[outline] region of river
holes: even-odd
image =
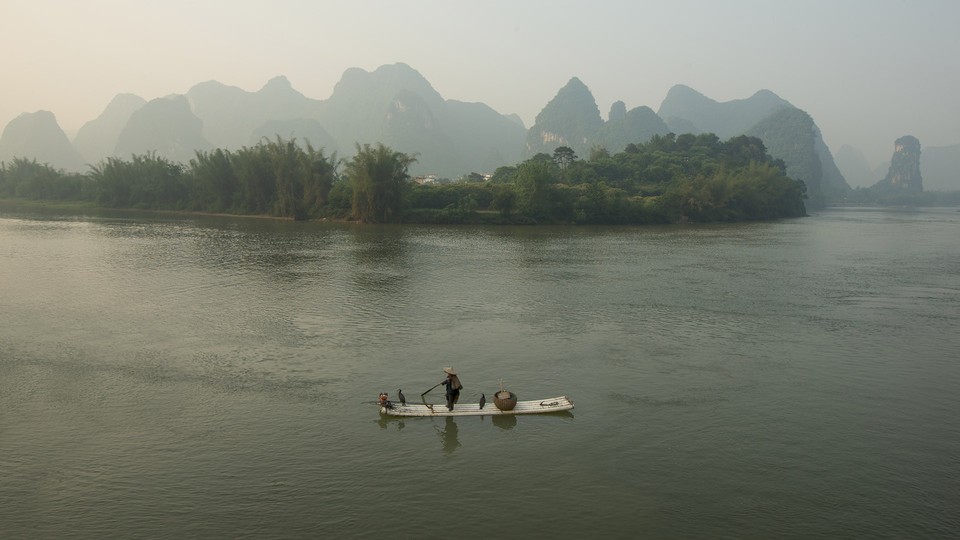
[[[833,208],[806,218],[765,223],[618,228],[362,226],[233,218],[3,208],[0,212],[0,538],[71,538],[946,538],[960,535],[960,211]],[[460,401],[474,401],[504,386],[526,400],[567,395],[577,404],[571,413],[517,418],[384,419],[372,404],[381,390],[413,399],[442,379],[445,365],[457,368],[465,387]]]

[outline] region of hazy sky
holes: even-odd
[[[629,108],[646,104],[656,111],[671,85],[683,83],[718,101],[745,98],[762,88],[769,89],[812,115],[834,153],[843,143],[859,147],[873,164],[890,157],[894,139],[907,133],[918,137],[924,147],[960,144],[960,2],[955,0],[645,1],[483,0],[377,1],[245,0],[0,0],[0,127],[24,111],[51,110],[68,134],[99,115],[114,95],[127,91],[148,99],[187,91],[195,84],[212,79],[255,92],[274,76],[286,75],[295,88],[310,98],[327,99],[345,69],[355,66],[371,71],[386,63],[404,62],[421,72],[446,99],[484,102],[502,113],[518,113],[527,125],[569,79],[576,75],[591,89],[605,118],[613,101],[623,100]]]

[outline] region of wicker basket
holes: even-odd
[[[517,396],[513,392],[502,390],[494,394],[494,403],[497,408],[502,411],[508,411],[513,410],[517,403]]]

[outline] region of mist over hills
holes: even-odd
[[[274,140],[278,136],[285,140],[308,141],[315,149],[323,148],[325,155],[332,155],[338,151],[338,144],[318,120],[307,118],[298,118],[287,120],[269,120],[253,130],[245,146],[253,146],[265,139]]]
[[[304,119],[316,119],[321,105],[320,101],[311,99],[294,90],[287,79],[281,76],[271,79],[257,92],[249,92],[234,86],[228,86],[216,81],[207,81],[194,86],[185,94],[192,112],[202,123],[202,134],[214,147],[236,149],[250,144],[252,134],[269,122],[281,122]],[[285,137],[289,134],[278,132]]]
[[[121,133],[132,115],[148,103],[142,98],[132,94],[124,93],[115,96],[99,116],[83,125],[77,133],[73,141],[73,145],[87,163],[97,163],[106,158],[115,155],[116,145]]]
[[[485,171],[518,159],[525,130],[522,125],[483,104],[445,100],[419,72],[404,64],[384,65],[370,73],[356,67],[346,70],[328,100],[311,99],[294,90],[285,77],[276,77],[255,93],[211,81],[194,86],[187,95],[194,113],[203,123],[203,134],[214,146],[233,149],[254,144],[263,138],[292,137],[343,157],[351,156],[357,143],[381,142],[399,151],[418,154],[418,162],[410,168],[413,173],[452,176],[478,170]]]
[[[847,145],[843,145],[835,154],[835,162],[845,178],[852,187],[863,186],[867,186],[875,183],[878,178],[881,178],[883,173],[875,169],[871,170],[870,166],[863,153],[860,149]]]
[[[925,147],[921,160],[924,188],[928,190],[947,191],[960,190],[960,144],[942,147]]]
[[[584,160],[598,146],[613,154],[630,144],[644,142],[656,134],[714,132],[722,139],[743,134],[761,137],[771,155],[784,161],[790,175],[805,180],[812,208],[842,198],[850,189],[812,117],[769,90],[761,90],[747,98],[718,103],[684,84],[672,87],[656,112],[646,105],[627,110],[623,100],[613,103],[605,121],[588,86],[574,76],[543,108],[528,130],[516,115],[504,115],[481,103],[468,103],[445,98],[413,67],[400,63],[382,66],[371,72],[358,68],[347,69],[326,100],[312,99],[295,90],[285,77],[275,77],[254,93],[211,80],[194,85],[187,93],[148,101],[129,94],[118,94],[98,117],[82,126],[71,146],[51,113],[24,115],[7,125],[0,140],[0,159],[9,160],[16,156],[34,158],[67,170],[81,170],[111,155],[126,158],[135,153],[153,152],[176,161],[188,162],[196,150],[250,146],[265,138],[294,138],[348,159],[353,154],[356,144],[381,142],[399,151],[418,155],[410,173],[455,177],[471,172],[490,173],[502,165],[512,165],[539,152],[552,153],[558,146],[570,146]],[[940,152],[943,163],[952,162],[955,152]],[[844,163],[853,163],[856,156],[844,151]],[[928,148],[924,159],[935,157],[937,153]]]
[[[750,97],[721,103],[707,97],[686,85],[679,84],[672,87],[668,92],[658,111],[659,115],[675,133],[689,132],[692,125],[699,132],[711,132],[716,134],[722,139],[746,133],[749,129],[774,112],[785,107],[794,107],[790,103],[768,90],[760,90]]]
[[[34,158],[69,171],[79,171],[110,156],[128,158],[131,154],[151,152],[176,161],[188,162],[196,152],[218,147],[234,149],[252,145],[264,138],[294,138],[345,158],[353,154],[356,144],[381,142],[403,152],[417,155],[418,161],[411,168],[411,173],[453,177],[473,171],[489,171],[520,160],[526,129],[517,115],[503,115],[484,104],[444,99],[419,72],[404,64],[391,64],[369,72],[356,68],[347,69],[328,100],[310,99],[294,89],[285,77],[275,77],[255,93],[213,81],[199,83],[185,93],[149,101],[129,94],[119,94],[96,119],[89,121],[78,131],[74,149],[51,113],[26,115],[7,125],[0,147],[0,158],[8,161],[16,157]]]
[[[194,157],[196,151],[206,151],[215,147],[203,136],[203,123],[191,110],[187,98],[181,95],[175,95],[149,101],[141,108],[133,113],[118,137],[114,154],[121,157],[153,152],[177,162],[186,163]]]

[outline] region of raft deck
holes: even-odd
[[[406,404],[392,403],[391,407],[380,406],[381,414],[392,416],[416,417],[475,416],[486,416],[536,414],[550,413],[570,410],[574,408],[573,402],[567,396],[560,396],[541,400],[519,401],[513,409],[508,411],[500,411],[491,400],[481,410],[478,403],[461,403],[456,405],[452,411],[448,411],[445,404]]]

